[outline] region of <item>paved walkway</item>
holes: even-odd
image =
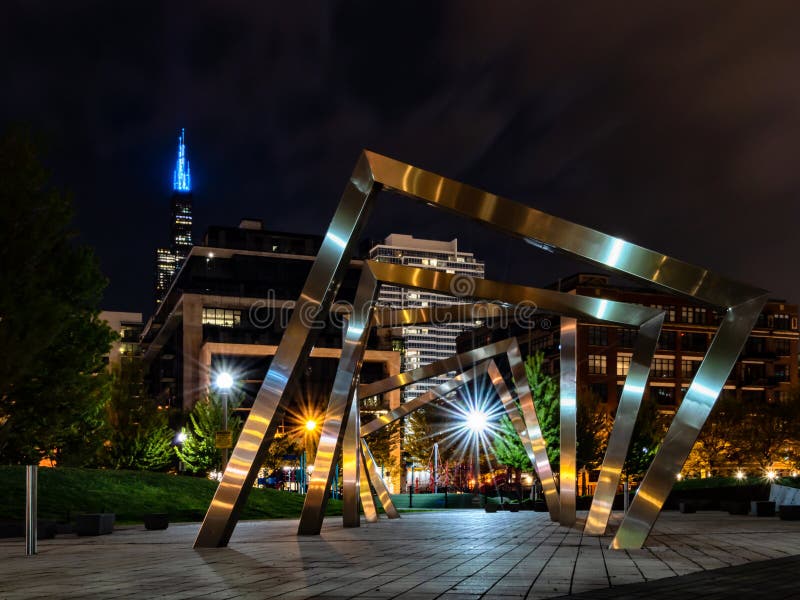
[[[676,582],[681,596],[694,595],[679,587],[687,574],[800,554],[800,522],[786,522],[770,518],[738,517],[720,513],[662,514],[646,549],[627,552],[607,550],[610,538],[593,538],[551,523],[545,513],[530,512],[489,514],[473,510],[405,514],[399,521],[386,521],[353,529],[342,529],[340,519],[327,519],[321,536],[296,537],[296,520],[240,523],[228,548],[197,551],[190,548],[199,524],[172,525],[167,531],[149,532],[137,527],[118,530],[112,535],[95,538],[62,537],[40,542],[40,555],[25,558],[22,540],[0,541],[0,598],[201,598],[206,599],[259,598],[412,598],[417,600],[471,598],[543,598],[590,592],[596,597],[615,597],[631,589],[631,597],[674,598],[655,593]],[[754,573],[771,569],[769,562],[750,566]],[[655,581],[631,588],[618,587]]]

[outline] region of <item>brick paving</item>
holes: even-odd
[[[26,598],[199,598],[206,599],[271,598],[449,599],[542,598],[581,594],[598,598],[651,596],[655,598],[700,597],[692,591],[702,584],[720,592],[730,580],[732,586],[751,587],[764,593],[775,571],[785,575],[790,569],[771,559],[791,561],[791,573],[796,576],[800,552],[800,523],[711,512],[693,514],[663,513],[645,549],[633,551],[608,551],[610,537],[594,538],[550,522],[546,513],[522,512],[488,514],[474,509],[405,514],[401,520],[343,530],[340,519],[327,519],[321,536],[296,537],[297,520],[241,522],[227,548],[194,551],[191,546],[199,524],[171,525],[167,531],[146,531],[141,527],[120,529],[111,535],[94,538],[64,536],[40,542],[40,555],[26,558],[22,540],[0,540],[0,598],[11,600]],[[771,594],[771,598],[791,597]]]

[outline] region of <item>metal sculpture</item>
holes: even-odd
[[[655,287],[692,298],[724,311],[722,322],[623,521],[613,541],[612,548],[638,548],[643,545],[689,453],[767,299],[766,291],[720,277],[709,271],[464,184],[372,152],[364,151],[358,160],[293,313],[196,540],[195,547],[226,546],[264,454],[285,409],[287,384],[294,382],[313,345],[315,329],[309,326],[308,317],[326,315],[378,192],[384,189],[407,195],[431,205],[484,224],[550,252],[558,250],[608,270],[651,283]],[[340,364],[322,434],[317,460],[330,477],[332,463],[344,437],[343,423],[348,415],[377,290],[376,279],[362,276],[356,298],[356,307],[369,305],[369,309],[356,311],[346,329]],[[324,506],[326,490],[315,466],[314,475],[305,506]],[[608,320],[605,313],[611,301],[588,299],[597,302],[593,316],[596,320]],[[315,517],[306,519],[300,533],[316,533]],[[436,272],[431,277],[444,277],[444,273]]]

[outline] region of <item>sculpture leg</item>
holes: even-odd
[[[195,540],[194,547],[222,547],[227,545],[263,460],[288,402],[286,390],[291,388],[298,377],[314,343],[317,330],[307,320],[327,316],[329,308],[342,281],[353,250],[357,243],[373,201],[374,196],[383,186],[375,183],[367,157],[361,156],[346,187],[323,242],[263,383],[255,399],[249,415]]]
[[[676,480],[742,349],[768,297],[762,296],[729,309],[712,342],[710,347],[678,409],[660,448],[645,476],[611,544],[612,549],[635,549],[643,546]]]
[[[360,462],[360,475],[359,479],[360,485],[360,498],[364,513],[366,522],[371,523],[378,522],[378,515],[371,489],[365,462],[365,458],[359,447],[358,455]]]
[[[359,424],[358,397],[354,394],[348,418],[342,445],[343,483],[343,527],[360,527],[359,496],[361,492],[360,483],[360,451],[358,443]]]
[[[584,530],[586,535],[601,535],[605,533],[610,514],[641,403],[664,318],[663,314],[648,321],[639,328],[632,359],[617,409],[597,485]]]
[[[519,348],[516,342],[507,351],[509,363],[528,434],[534,455],[536,472],[540,480],[551,520],[558,521],[560,509],[559,493],[555,483],[550,463],[547,454],[545,441],[536,412],[527,377]]]
[[[357,376],[362,365],[375,296],[378,290],[378,284],[368,269],[364,269],[360,278],[354,305],[354,311],[348,323],[340,360],[327,409],[315,460],[314,468],[298,526],[298,534],[316,535],[320,532],[327,502],[337,451],[341,446],[344,430],[344,425],[349,416],[355,392]]]
[[[566,526],[574,525],[576,516],[576,434],[577,397],[576,382],[576,345],[577,323],[576,319],[562,317],[560,343],[561,347],[560,358],[560,497],[561,503],[559,517],[560,524]]]
[[[361,447],[365,465],[365,470],[368,475],[370,480],[378,495],[378,498],[385,512],[389,519],[393,519],[400,518],[400,515],[393,503],[390,495],[383,481],[377,468],[377,465],[371,452],[365,440],[361,438]]]

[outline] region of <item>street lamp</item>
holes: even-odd
[[[303,446],[303,452],[301,457],[300,470],[300,479],[298,483],[298,493],[304,494],[306,491],[308,476],[307,458],[308,440],[306,437]],[[306,421],[304,426],[307,434],[313,434],[317,428],[317,421],[312,418],[306,419]]]
[[[228,410],[229,394],[234,382],[231,374],[223,371],[217,375],[215,383],[217,389],[221,392],[223,401],[223,430],[227,435],[228,429]],[[227,466],[229,449],[228,449],[226,440],[226,447],[222,448],[222,471],[224,472]]]

